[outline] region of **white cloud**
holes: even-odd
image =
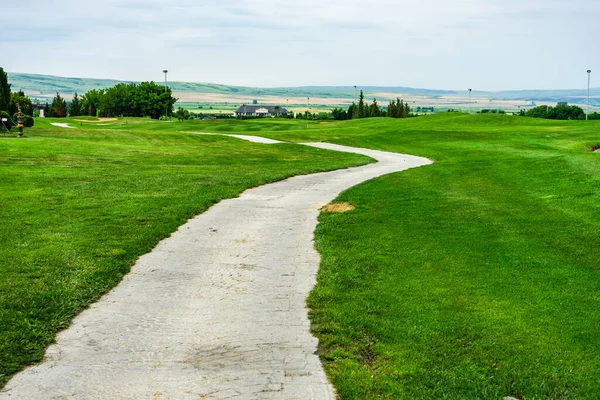
[[[178,0],[106,0],[94,3],[66,0],[43,1],[33,0],[25,7],[15,2],[3,5],[3,27],[0,39],[0,54],[11,54],[0,64],[8,71],[139,80],[161,79],[161,70],[168,67],[172,79],[263,86],[331,84],[336,85],[398,85],[448,89],[470,87],[486,89],[551,88],[580,87],[585,79],[585,69],[600,70],[600,56],[596,50],[600,29],[596,23],[600,16],[600,2],[588,0],[458,0],[451,2],[440,0],[386,0],[371,2],[352,0],[307,0],[300,2],[277,0]]]

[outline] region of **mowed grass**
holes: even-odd
[[[448,114],[405,120],[378,119],[299,127],[288,132],[269,131],[268,137],[301,141],[319,140],[430,157],[436,164],[378,178],[344,192],[337,201],[353,204],[358,208],[345,214],[322,213],[316,235],[322,263],[317,286],[309,298],[314,333],[320,339],[320,355],[341,399],[501,399],[508,395],[521,399],[598,399],[600,390],[600,155],[586,151],[600,143],[600,122],[536,120],[510,116]],[[258,131],[265,126],[253,121]]]
[[[269,145],[254,144],[231,138],[180,133],[184,126],[193,132],[195,124],[173,124],[131,119],[107,124],[87,124],[69,120],[78,129],[63,129],[50,126],[49,120],[36,120],[36,128],[26,130],[26,138],[0,137],[0,388],[9,377],[26,365],[40,360],[57,331],[67,326],[72,317],[120,281],[137,257],[151,250],[158,241],[167,236],[188,219],[202,212],[221,199],[234,197],[247,188],[295,175],[367,163],[369,159],[361,156],[319,150],[291,144]]]

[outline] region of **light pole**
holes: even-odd
[[[469,93],[469,114],[471,114],[471,95],[472,89],[470,88],[468,89]]]
[[[167,76],[168,70],[164,69],[163,72],[165,75],[165,93],[167,93]],[[165,106],[165,121],[169,120],[168,119],[168,100],[167,103]]]
[[[354,101],[357,101],[357,87],[358,86],[354,85]]]
[[[586,117],[586,121],[588,120],[589,110],[590,89],[591,73],[592,72],[591,70],[587,70],[588,76],[588,87],[587,100]]]

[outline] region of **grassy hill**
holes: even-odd
[[[291,176],[367,163],[369,158],[357,155],[326,151],[295,145],[264,146],[216,136],[181,134],[177,123],[167,124],[144,119],[128,119],[99,125],[71,120],[38,119],[34,128],[26,129],[26,137],[20,140],[13,135],[0,135],[0,253],[0,389],[13,373],[42,358],[46,346],[53,342],[55,333],[68,325],[72,317],[120,281],[137,257],[150,251],[160,239],[168,236],[186,221],[222,199],[235,197],[245,189]],[[77,129],[65,129],[49,125],[54,121],[71,123]],[[197,123],[186,126],[198,128]]]
[[[520,399],[597,399],[600,388],[597,372],[600,368],[600,206],[600,154],[588,151],[600,144],[600,121],[551,121],[504,115],[448,113],[402,120],[375,119],[309,126],[305,130],[269,131],[268,124],[212,124],[203,130],[247,132],[252,129],[274,139],[300,141],[323,141],[429,157],[435,164],[382,177],[347,190],[335,201],[352,203],[357,209],[344,214],[322,213],[316,233],[316,244],[322,258],[317,286],[309,298],[313,331],[320,340],[319,353],[341,399],[501,399],[508,395]]]
[[[508,395],[521,399],[596,399],[600,390],[600,244],[600,154],[588,151],[600,145],[600,121],[552,121],[504,115],[446,113],[400,120],[382,118],[325,123],[288,120],[226,120],[171,123],[134,119],[87,124],[67,119],[76,129],[50,127],[51,120],[38,120],[24,140],[0,136],[0,226],[0,327],[0,383],[25,364],[42,358],[44,348],[77,311],[118,282],[135,258],[190,217],[222,198],[234,196],[244,188],[289,175],[365,162],[363,158],[283,144],[271,147],[185,132],[240,132],[296,142],[324,141],[429,157],[435,164],[378,178],[345,191],[338,199],[356,205],[356,210],[344,214],[322,213],[314,242],[323,256],[317,286],[309,298],[313,333],[320,339],[319,353],[341,399],[500,399]]]

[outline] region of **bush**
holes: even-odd
[[[33,127],[34,125],[34,118],[28,115],[25,115],[23,119],[24,127]]]
[[[22,120],[23,122],[24,127],[33,127],[34,125],[34,120],[31,116],[23,114]],[[16,124],[18,120],[18,114],[14,114],[12,119],[13,119]]]
[[[0,111],[0,126],[1,126],[6,129],[11,129],[13,125],[12,124],[12,120],[7,112],[3,111]],[[5,118],[8,120],[5,122],[1,122],[2,118],[3,119]]]
[[[593,112],[588,115],[589,118],[587,119],[592,120],[600,120],[600,113],[596,112]]]

